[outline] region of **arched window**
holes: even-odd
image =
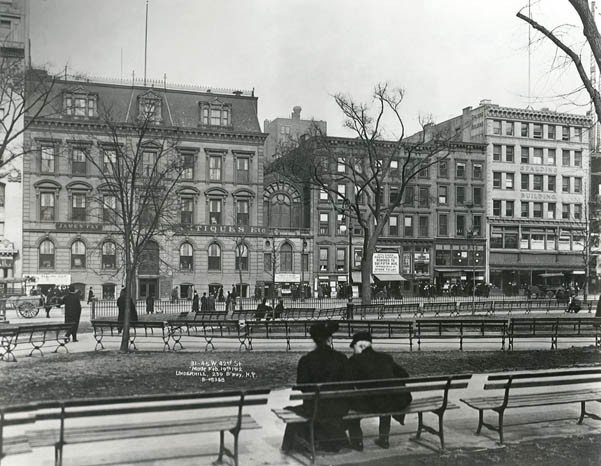
[[[293,268],[293,256],[292,247],[289,243],[284,243],[280,249],[280,270],[283,272],[292,272]]]
[[[49,240],[43,240],[39,247],[39,269],[53,269],[55,265],[55,248],[53,242]]]
[[[82,240],[78,240],[73,242],[71,246],[71,268],[77,269],[81,269],[86,268],[86,247]]]
[[[180,246],[180,270],[190,271],[193,270],[193,248],[191,244],[186,242]]]
[[[235,249],[235,270],[239,270],[246,271],[248,270],[248,247],[243,243],[238,243]]]
[[[157,242],[153,240],[149,240],[145,245],[140,258],[140,263],[138,269],[139,275],[158,275],[160,270],[160,259],[159,246]]]
[[[112,269],[116,269],[116,248],[115,244],[111,241],[105,241],[102,246],[102,269],[106,269],[110,270]]]
[[[290,197],[287,195],[282,193],[278,193],[271,198],[270,221],[270,226],[274,227],[291,228],[291,204]]]
[[[217,243],[213,243],[209,246],[208,253],[208,270],[221,270],[221,247]]]

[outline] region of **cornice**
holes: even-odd
[[[486,108],[486,116],[507,119],[513,119],[520,120],[553,122],[565,124],[569,124],[590,127],[593,123],[592,118],[588,116],[555,112],[549,111],[528,109],[524,109],[490,106]]]

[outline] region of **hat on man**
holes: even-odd
[[[332,323],[328,322],[324,323],[322,322],[318,322],[310,327],[309,331],[312,339],[316,342],[321,342],[327,340],[327,338],[331,337],[333,333],[337,331],[339,327],[337,322]]]
[[[362,341],[367,341],[371,343],[372,341],[372,336],[369,332],[365,331],[361,331],[359,332],[358,332],[353,335],[352,342],[350,343],[350,347],[353,347],[357,342]]]
[[[75,291],[75,287],[72,283],[70,286],[69,284],[68,290],[69,292],[74,293]]]

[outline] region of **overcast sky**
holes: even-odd
[[[294,105],[303,106],[302,117],[327,120],[329,134],[344,135],[341,116],[330,95],[341,92],[351,95],[359,101],[368,101],[375,83],[385,81],[406,90],[403,116],[410,130],[417,130],[419,115],[432,115],[437,122],[459,114],[464,107],[477,105],[482,98],[505,106],[524,107],[528,106],[528,27],[516,15],[528,0],[150,0],[148,26],[148,78],[161,79],[165,73],[168,82],[207,85],[217,88],[254,89],[259,99],[259,121],[289,116]],[[31,0],[31,51],[33,62],[60,69],[67,65],[70,72],[112,77],[142,75],[144,67],[144,22],[145,0]],[[573,67],[550,73],[555,50],[551,45],[537,44],[531,48],[531,83],[532,107],[585,113],[588,106],[572,107],[566,98],[557,99],[557,95],[581,86]],[[551,27],[564,23],[576,24],[577,19],[566,0],[533,0],[532,16]],[[573,40],[580,41],[580,29],[572,28]]]

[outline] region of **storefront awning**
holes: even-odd
[[[406,281],[406,279],[400,275],[398,274],[379,274],[374,276],[381,281]]]
[[[361,283],[362,281],[361,272],[359,271],[356,271],[352,272],[352,279],[353,283]],[[374,283],[373,278],[374,277],[370,278],[370,283]]]
[[[571,272],[574,275],[585,275],[585,271],[583,270],[576,270]]]

